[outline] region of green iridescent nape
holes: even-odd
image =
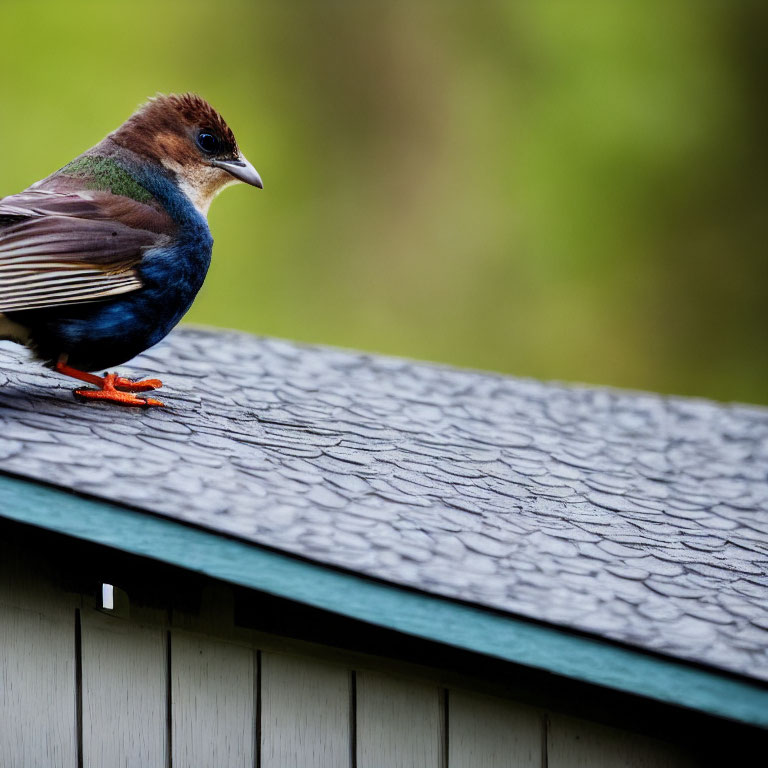
[[[150,202],[155,198],[127,172],[110,158],[90,156],[84,156],[76,159],[61,169],[59,173],[76,178],[83,179],[87,188],[111,192],[113,194],[127,197],[142,203]]]

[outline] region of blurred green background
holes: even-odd
[[[768,3],[694,0],[515,2],[337,2],[5,2],[0,3],[0,195],[18,191],[94,144],[154,92],[196,90],[220,109],[266,183],[264,193],[242,186],[225,192],[212,208],[210,222],[216,242],[212,270],[188,320],[268,334],[533,376],[768,403],[768,109],[766,97]]]

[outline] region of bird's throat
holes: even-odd
[[[179,188],[201,215],[207,219],[208,211],[213,200],[223,189],[239,182],[234,177],[222,170],[208,166],[202,165],[191,168],[181,166],[173,161],[163,160],[163,165],[175,174]]]

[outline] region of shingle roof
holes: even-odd
[[[414,588],[577,630],[768,681],[768,409],[646,394],[552,384],[222,332],[184,328],[132,363],[131,373],[161,375],[167,408],[138,411],[73,401],[70,382],[28,360],[21,348],[0,344],[0,458],[3,470],[159,513],[318,561]]]

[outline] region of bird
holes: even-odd
[[[227,186],[241,182],[263,189],[262,178],[240,150],[231,129],[217,111],[199,95],[186,93],[155,96],[142,105],[117,130],[58,170],[19,193],[0,199],[0,338],[28,346],[36,359],[58,372],[94,386],[73,390],[77,399],[143,407],[164,405],[155,398],[136,395],[162,387],[160,379],[130,380],[115,373],[93,374],[119,366],[163,339],[187,312],[203,283],[211,261],[213,241],[206,217],[213,198]]]

